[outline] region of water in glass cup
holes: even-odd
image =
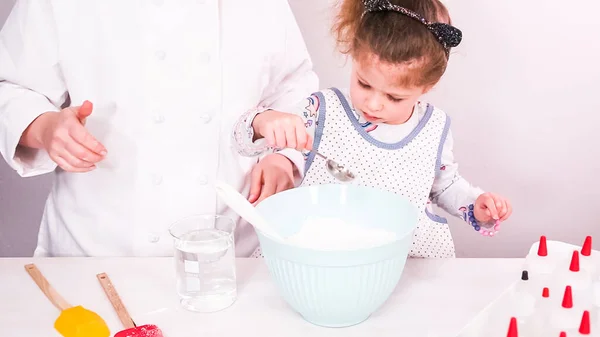
[[[234,235],[235,224],[232,219],[223,216],[207,215],[201,215],[184,219],[178,222],[171,228],[171,232],[175,239],[175,255],[177,291],[181,299],[182,306],[188,310],[202,312],[212,312],[221,310],[230,306],[236,300],[237,294],[235,262]]]

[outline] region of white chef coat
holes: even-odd
[[[22,0],[17,2],[0,35],[0,151],[11,167],[24,177],[56,172],[53,186],[44,211],[35,256],[168,256],[172,254],[172,241],[167,228],[178,219],[197,213],[220,213],[230,215],[238,221],[236,249],[237,256],[249,256],[258,244],[254,232],[216,197],[212,183],[218,179],[228,182],[246,196],[249,190],[249,171],[258,159],[240,157],[232,147],[230,134],[238,117],[249,108],[259,105],[285,110],[318,88],[318,81],[294,16],[286,0],[114,0],[92,1],[68,0]],[[20,135],[36,117],[45,111],[57,111],[66,104],[79,105],[85,100],[93,101],[95,109],[87,121],[87,128],[108,150],[107,158],[90,173],[67,173],[56,167],[44,151],[31,152],[18,146]]]

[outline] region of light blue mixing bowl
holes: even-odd
[[[373,248],[339,251],[321,251],[290,245],[276,241],[257,231],[264,258],[272,277],[285,301],[307,321],[320,326],[331,327],[345,327],[363,322],[385,302],[394,290],[402,274],[412,241],[412,235],[417,224],[418,214],[416,209],[405,197],[378,189],[349,185],[331,184],[296,188],[276,194],[260,203],[257,208],[280,235],[289,236],[298,232],[309,216],[326,217],[336,217],[358,226],[383,229],[397,233],[397,241]]]

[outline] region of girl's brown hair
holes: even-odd
[[[356,61],[374,61],[370,57],[376,57],[377,61],[393,65],[400,64],[406,66],[407,75],[400,79],[398,84],[406,86],[432,86],[436,84],[445,72],[448,60],[445,49],[425,25],[409,17],[393,11],[368,12],[363,15],[365,8],[362,0],[342,0],[333,30],[340,51],[345,54],[350,54]],[[451,23],[447,8],[438,0],[390,0],[391,3],[413,11],[430,22]]]

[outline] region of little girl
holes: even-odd
[[[421,210],[410,253],[410,257],[455,257],[455,249],[449,228],[445,219],[433,214],[432,202],[448,212],[461,218],[482,235],[491,236],[498,230],[499,224],[510,216],[512,209],[507,199],[474,187],[459,175],[452,151],[453,144],[449,117],[441,110],[418,99],[437,83],[445,72],[451,48],[460,44],[462,32],[451,25],[447,9],[437,0],[343,0],[334,29],[341,52],[352,55],[353,65],[349,90],[329,89],[318,92],[306,99],[295,115],[261,108],[248,112],[236,127],[234,137],[239,144],[239,152],[246,156],[255,155],[269,148],[289,148],[314,150],[305,156],[305,171],[301,186],[339,182],[327,172],[322,158],[314,154],[315,150],[350,168],[357,178],[352,183],[379,188],[403,195]],[[255,141],[262,138],[266,139],[267,147],[257,147]]]

